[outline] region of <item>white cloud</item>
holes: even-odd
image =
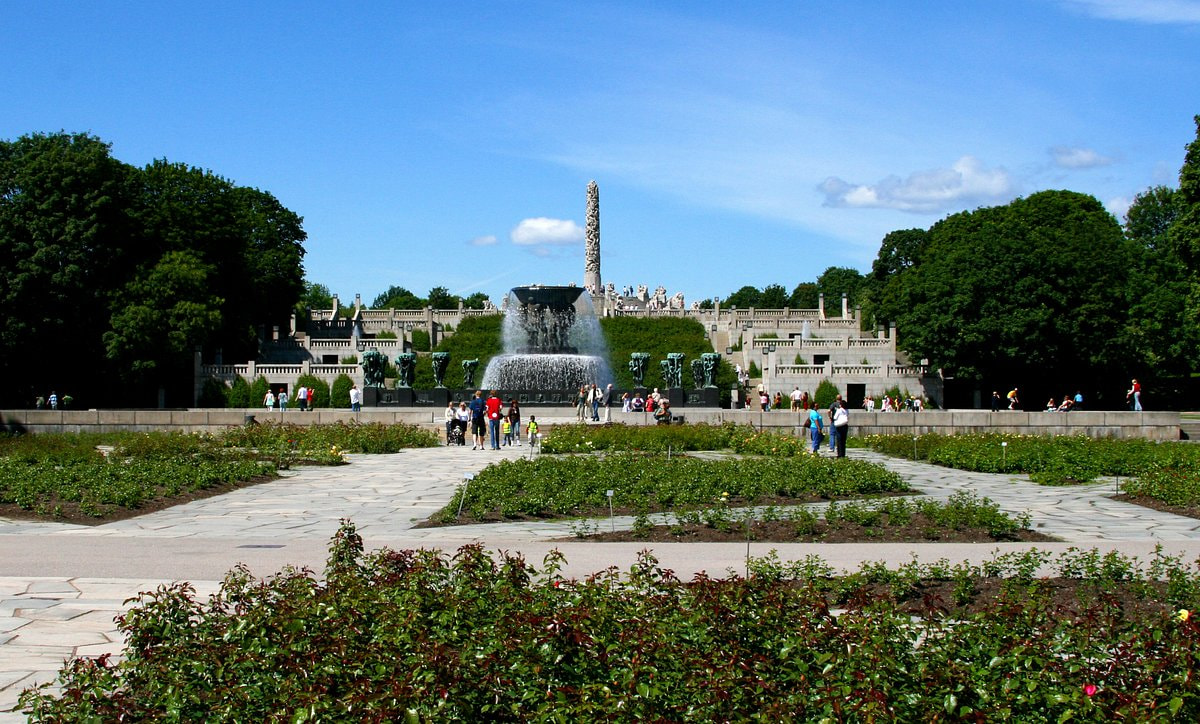
[[[1078,9],[1087,14],[1106,19],[1131,21],[1156,24],[1170,24],[1174,23],[1187,24],[1200,23],[1200,1],[1194,0],[1066,0],[1067,5]]]
[[[1108,200],[1105,204],[1106,209],[1122,223],[1126,215],[1133,202],[1133,197],[1115,197]]]
[[[931,213],[955,209],[972,202],[995,202],[1008,200],[1014,194],[1014,183],[1008,172],[1003,168],[987,169],[980,160],[971,156],[963,156],[950,167],[916,172],[903,179],[896,176],[890,176],[873,185],[855,185],[836,177],[827,178],[818,188],[826,196],[824,206],[836,207],[892,209],[917,213]]]
[[[1100,167],[1109,165],[1113,162],[1111,158],[1104,156],[1092,149],[1061,146],[1057,146],[1048,150],[1055,164],[1060,167],[1071,169],[1083,169]]]
[[[583,241],[585,237],[584,229],[571,220],[564,220],[541,217],[523,219],[512,231],[510,237],[514,244],[533,247],[544,250],[545,246],[556,246],[577,244]]]
[[[498,241],[496,236],[492,235],[487,235],[483,236],[480,236],[473,239],[468,243],[473,246],[488,246],[495,245]]]

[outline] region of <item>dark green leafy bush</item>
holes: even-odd
[[[552,552],[539,571],[513,554],[490,557],[476,544],[451,556],[435,551],[380,551],[365,555],[357,532],[345,526],[334,542],[324,577],[294,569],[257,581],[243,567],[230,572],[217,595],[203,602],[185,582],[147,593],[118,621],[127,638],[124,659],[74,659],[59,672],[58,692],[47,686],[23,693],[20,704],[31,721],[472,721],[1197,721],[1200,699],[1196,686],[1200,621],[1157,603],[1133,613],[1106,595],[1084,596],[1069,617],[1045,587],[1027,580],[969,614],[928,605],[919,618],[897,602],[929,578],[953,580],[957,598],[968,600],[986,573],[1032,562],[991,562],[981,567],[915,564],[894,569],[868,563],[852,575],[836,579],[823,561],[813,557],[787,568],[770,559],[753,563],[754,577],[679,581],[647,553],[624,575],[611,569],[577,581],[561,577],[562,556]],[[1127,586],[1146,592],[1148,605],[1161,600],[1149,576],[1141,572]],[[1167,565],[1190,582],[1197,580],[1195,567]]]

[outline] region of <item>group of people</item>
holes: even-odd
[[[286,388],[281,388],[277,393],[270,389],[266,392],[263,402],[268,411],[278,408],[282,412],[286,412],[291,399]],[[312,396],[312,390],[304,386],[299,386],[295,392],[295,399],[297,407],[300,411],[306,411],[310,409],[309,403]],[[356,388],[352,388],[351,400],[353,401],[353,393]]]
[[[493,450],[499,450],[504,446],[521,446],[521,415],[519,402],[513,397],[505,404],[494,389],[485,399],[481,390],[477,390],[470,401],[450,402],[444,412],[447,444],[464,446],[469,427],[473,443],[472,450],[483,450],[487,445]],[[531,445],[536,445],[538,432],[537,417],[531,415],[526,427],[527,437]]]
[[[905,399],[898,396],[884,395],[878,400],[868,395],[863,402],[864,411],[875,412],[877,403],[881,412],[897,412],[901,411],[920,412],[924,409],[923,400],[919,397],[909,394]]]
[[[839,393],[828,409],[828,425],[824,421],[820,411],[814,406],[810,408],[804,426],[809,429],[812,455],[818,455],[826,428],[829,433],[829,451],[840,458],[845,458],[845,452],[849,418],[848,407]]]
[[[576,396],[577,419],[582,423],[589,419],[595,422],[601,422],[600,407],[604,408],[603,422],[608,423],[611,419],[611,408],[613,400],[613,384],[609,383],[602,391],[596,383],[590,385],[581,385]]]

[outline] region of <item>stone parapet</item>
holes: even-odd
[[[282,421],[302,425],[348,423],[414,424],[442,430],[442,410],[430,408],[366,409],[357,413],[347,410],[321,409],[302,413],[293,409],[285,413],[257,408],[237,409],[141,410],[0,410],[0,421],[6,431],[34,433],[174,430],[182,432],[211,432],[243,424],[250,415],[259,423]],[[1180,440],[1180,414],[1176,412],[1127,412],[1105,411],[1059,413],[961,410],[915,412],[850,412],[851,435],[886,434],[916,435],[925,434],[1001,433],[1035,435],[1083,435],[1096,438],[1137,438],[1161,441]],[[681,407],[673,411],[688,423],[721,424],[725,422],[802,435],[805,414],[788,410],[771,412]],[[526,408],[523,423],[533,413],[544,426],[572,422],[576,416],[573,408]],[[634,425],[655,424],[650,413],[628,413],[612,410],[612,422]]]

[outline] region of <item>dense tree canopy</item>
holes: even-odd
[[[371,309],[422,309],[428,306],[434,309],[456,309],[461,302],[465,308],[476,309],[483,309],[488,298],[484,293],[478,292],[464,298],[450,293],[445,287],[439,286],[432,288],[424,299],[403,287],[394,285],[377,296],[371,304]]]
[[[899,274],[898,306],[893,310],[904,349],[955,376],[977,380],[993,380],[1002,387],[1024,379],[1047,378],[1079,383],[1081,374],[1125,376],[1129,363],[1127,277],[1136,260],[1115,219],[1093,197],[1068,191],[1046,191],[1002,206],[955,214],[933,225],[917,261]]]
[[[0,145],[0,296],[11,311],[0,324],[0,367],[10,382],[0,394],[7,404],[23,405],[52,388],[71,394],[82,404],[152,404],[160,387],[167,389],[169,405],[192,404],[191,358],[195,347],[223,348],[229,356],[254,357],[257,351],[257,330],[271,324],[284,324],[303,290],[303,221],[266,192],[237,186],[209,172],[161,160],[139,169],[113,159],[107,144],[91,135],[58,133],[29,135]]]

